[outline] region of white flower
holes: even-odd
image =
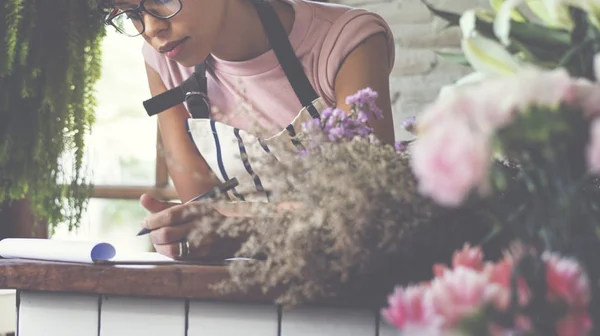
[[[477,71],[487,75],[503,75],[516,73],[520,66],[519,62],[500,44],[490,39],[480,35],[476,30],[476,21],[478,17],[476,10],[470,10],[463,13],[460,19],[460,25],[463,35],[461,43],[461,47],[467,59],[472,67]]]
[[[510,34],[510,25],[513,12],[517,6],[521,4],[524,0],[507,0],[502,3],[499,9],[493,25],[494,33],[499,40],[505,45],[510,45],[510,40],[509,38]]]

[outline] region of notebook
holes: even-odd
[[[193,263],[198,264],[201,262],[182,261],[173,259],[155,252],[148,252],[136,253],[129,255],[117,255],[117,251],[115,247],[109,243],[105,242],[63,240],[32,238],[7,238],[0,241],[0,257],[7,259],[27,259],[92,264],[169,264],[176,263],[180,264]],[[203,262],[200,264],[218,264],[236,261],[253,260],[246,258],[229,258],[219,262]]]

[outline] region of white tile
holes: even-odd
[[[19,316],[19,336],[97,336],[98,324],[98,295],[85,295],[61,293],[21,291],[20,295]]]
[[[103,296],[102,301],[100,319],[101,323],[100,328],[100,336],[155,336],[185,335],[185,300],[181,299],[163,299],[113,296]]]
[[[191,301],[189,309],[189,323],[188,336],[277,336],[278,326],[278,318],[277,307],[273,305],[269,305],[215,302],[197,301]]]
[[[313,307],[305,307],[283,311],[281,336],[307,336],[375,336],[376,332],[376,320],[374,312],[367,310]]]
[[[16,331],[16,323],[17,319],[16,314],[16,290],[0,290],[0,334],[15,333]]]

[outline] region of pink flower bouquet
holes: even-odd
[[[454,89],[438,99],[426,109],[415,125],[417,137],[410,149],[413,171],[418,180],[420,192],[442,206],[451,207],[478,204],[483,208],[490,209],[498,230],[506,232],[535,251],[553,251],[575,259],[571,263],[547,253],[531,256],[530,266],[541,260],[547,275],[536,282],[531,276],[525,291],[518,290],[520,302],[529,300],[525,293],[547,288],[551,291],[546,299],[560,298],[569,308],[548,306],[546,301],[532,301],[525,311],[532,315],[523,317],[512,310],[509,321],[517,328],[542,328],[550,321],[557,321],[556,311],[566,312],[552,331],[562,335],[583,335],[590,320],[578,309],[586,305],[591,296],[594,316],[600,315],[600,290],[598,285],[590,287],[574,274],[580,272],[575,263],[581,264],[595,285],[600,277],[600,265],[594,257],[600,253],[600,190],[598,180],[600,172],[600,84],[572,76],[564,69],[546,70],[525,67],[519,74],[488,79],[476,84]],[[429,289],[417,291],[428,299],[414,306],[425,305],[428,326],[435,325],[439,327],[456,326],[458,321],[470,320],[473,314],[479,316],[492,308],[501,312],[506,310],[510,296],[508,283],[501,284],[493,275],[504,261],[496,266],[472,267],[478,263],[459,261],[475,251],[464,251],[455,257],[455,266],[448,274],[439,272]],[[485,329],[494,334],[506,334],[503,325],[490,324],[486,317]],[[414,302],[415,288],[395,296]],[[520,274],[519,265],[505,269],[515,276]],[[448,297],[440,299],[435,288],[439,288]],[[456,288],[451,285],[458,280],[465,286]],[[403,319],[393,319],[397,325],[405,323]]]
[[[574,260],[550,253],[543,253],[539,261],[522,252],[515,255],[509,255],[497,262],[485,262],[480,248],[465,245],[463,249],[454,253],[451,268],[439,264],[434,267],[435,278],[428,282],[398,288],[390,295],[388,306],[381,311],[386,321],[400,330],[402,335],[550,335],[566,336],[587,335],[592,327],[588,309],[590,298],[590,287],[588,278],[580,265]],[[525,266],[522,276],[513,277],[512,269]],[[540,279],[547,284],[543,287],[538,286]]]
[[[523,163],[523,155],[535,154],[554,161],[558,155],[551,153],[571,144],[566,140],[591,133],[591,138],[585,145],[587,169],[591,173],[600,172],[600,123],[597,119],[600,109],[600,85],[571,77],[565,70],[543,71],[529,69],[515,76],[494,78],[475,86],[467,87],[441,97],[425,110],[417,125],[418,139],[411,148],[414,171],[420,181],[420,190],[444,206],[459,206],[474,191],[485,192],[489,190],[491,164],[494,155]],[[578,128],[568,127],[577,122]]]

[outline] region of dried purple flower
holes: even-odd
[[[407,152],[409,145],[415,140],[405,140],[403,141],[397,141],[394,145],[395,148],[398,153],[402,153]]]
[[[367,88],[360,90],[355,94],[347,97],[345,101],[347,105],[353,106],[353,110],[357,110],[357,113],[361,111],[371,115],[377,120],[384,118],[381,110],[376,104],[376,100],[378,97],[378,93],[370,88],[368,86]]]
[[[345,140],[352,140],[355,136],[363,137],[367,137],[374,131],[370,127],[366,125],[367,118],[365,112],[353,113],[348,114],[340,109],[327,108],[321,115],[320,119],[313,119],[307,122],[303,123],[303,127],[302,131],[306,136],[311,144],[309,147],[315,147],[315,143],[321,142],[326,139],[331,142],[335,142]]]
[[[412,116],[408,118],[401,123],[401,127],[407,131],[414,134],[415,129],[416,125],[416,117],[414,116]]]
[[[403,141],[397,141],[395,144],[395,148],[397,152],[405,152],[407,148]]]
[[[357,105],[362,106],[360,105],[370,104],[370,103],[375,101],[379,94],[370,88],[366,88],[361,90],[360,90],[356,93],[353,95],[347,97],[345,101],[346,105]]]
[[[302,128],[303,135],[309,144],[306,152],[320,146],[318,144],[324,141],[335,142],[352,140],[356,137],[368,138],[372,135],[373,129],[367,125],[370,114],[376,119],[382,119],[382,111],[376,105],[376,101],[378,94],[369,87],[359,91],[354,95],[347,97],[346,104],[351,105],[351,110],[349,114],[339,108],[326,108],[321,114],[320,119],[314,119],[307,122],[303,123]]]

